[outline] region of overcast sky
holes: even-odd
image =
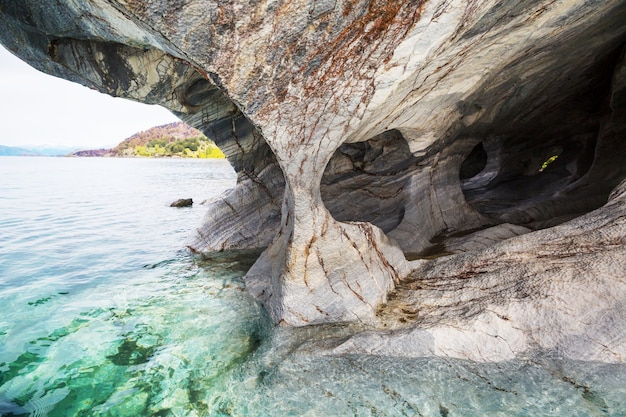
[[[38,146],[47,145],[78,146],[84,149],[90,149],[113,146],[134,133],[159,125],[179,120],[168,111],[161,107],[142,104],[102,94],[86,87],[39,72],[17,58],[0,45],[0,145],[11,146]]]

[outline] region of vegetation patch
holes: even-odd
[[[122,157],[170,157],[193,158],[224,158],[225,156],[216,144],[198,130],[191,127],[182,122],[177,122],[155,127],[138,133],[126,139],[111,149],[88,150],[75,152],[73,156],[99,156]]]

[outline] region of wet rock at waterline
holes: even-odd
[[[192,198],[182,198],[184,199],[179,199],[175,201],[170,204],[170,207],[178,207],[176,208],[185,207],[189,207],[193,205],[193,201]]]
[[[555,349],[567,356],[592,360],[624,361],[626,313],[623,188],[616,188],[626,176],[626,65],[626,3],[620,0],[602,2],[438,1],[394,2],[373,1],[217,2],[115,1],[46,5],[35,1],[13,0],[0,4],[1,43],[38,69],[114,95],[164,106],[217,142],[239,175],[237,186],[209,205],[207,217],[189,246],[202,253],[265,249],[247,275],[247,289],[265,305],[274,323],[291,326],[342,321],[364,322],[374,329],[334,347],[335,352],[367,351],[408,355],[430,354],[489,360],[518,356],[532,348]]]

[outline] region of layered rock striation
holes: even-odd
[[[624,361],[626,312],[623,193],[626,147],[626,2],[619,0],[597,2],[540,0],[526,1],[427,0],[400,2],[353,0],[316,1],[100,0],[47,4],[26,0],[6,0],[0,3],[1,43],[38,69],[114,95],[165,107],[218,143],[239,175],[237,186],[209,206],[207,217],[190,244],[192,250],[209,255],[239,251],[262,252],[246,276],[247,289],[265,305],[274,323],[291,326],[350,321],[363,322],[377,330],[360,334],[336,346],[334,351],[394,352],[405,355],[437,354],[484,360],[508,358],[535,348],[556,349],[573,358]]]

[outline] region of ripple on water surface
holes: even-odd
[[[192,409],[189,393],[210,388],[210,383],[256,345],[260,316],[259,308],[244,293],[240,269],[224,270],[221,276],[210,275],[192,261],[182,256],[155,268],[145,267],[141,277],[131,284],[119,283],[115,285],[103,283],[84,290],[77,295],[57,293],[28,303],[34,321],[27,323],[22,318],[19,329],[9,328],[4,331],[7,341],[0,352],[2,374],[0,378],[0,399],[5,413],[47,415],[104,415],[127,416],[148,415],[174,408],[184,415]]]

